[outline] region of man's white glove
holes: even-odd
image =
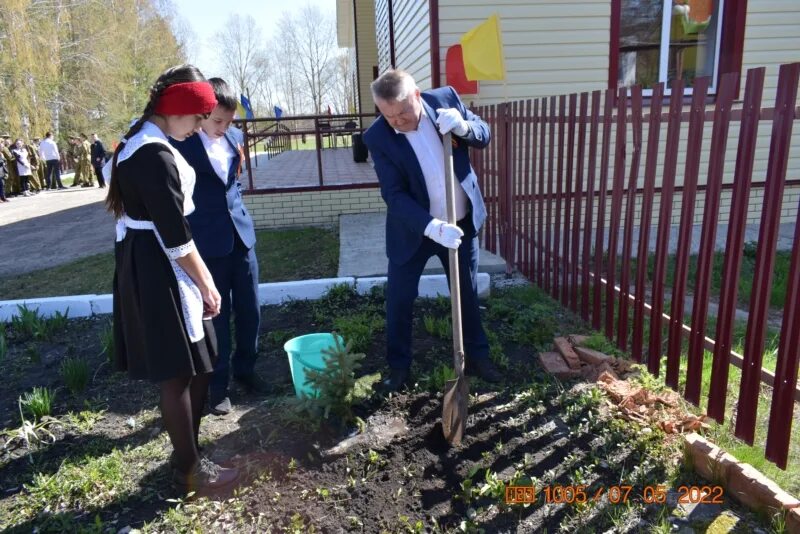
[[[436,121],[439,128],[439,132],[443,135],[451,131],[455,135],[461,137],[465,136],[469,131],[469,126],[458,110],[453,108],[441,108],[436,110],[438,114]]]
[[[423,234],[442,246],[452,249],[458,249],[461,243],[461,238],[464,234],[462,230],[457,226],[435,218],[430,221]]]

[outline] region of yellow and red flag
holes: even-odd
[[[460,42],[462,49],[465,72],[468,80],[504,80],[506,76],[502,40],[499,19],[496,13],[483,22],[470,30],[461,37]]]

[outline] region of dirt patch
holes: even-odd
[[[664,445],[661,432],[637,433],[636,425],[610,417],[599,390],[591,385],[557,382],[539,368],[534,355],[556,336],[589,331],[583,323],[532,288],[515,297],[494,296],[486,305],[486,324],[492,338],[492,356],[503,368],[507,381],[496,388],[472,379],[468,427],[462,446],[452,449],[443,439],[440,420],[442,404],[441,384],[436,383],[436,369],[451,362],[450,341],[427,333],[424,316],[447,317],[447,299],[420,300],[415,313],[415,388],[390,397],[374,396],[354,407],[370,436],[337,450],[345,436],[330,426],[304,418],[292,409],[293,390],[282,342],[295,335],[331,329],[333,319],[357,312],[383,314],[383,298],[379,291],[360,299],[345,295],[324,303],[296,302],[264,308],[259,371],[272,384],[273,395],[255,399],[234,388],[232,396],[236,411],[227,417],[205,417],[200,440],[208,456],[242,468],[246,476],[237,490],[187,503],[170,487],[167,457],[171,449],[159,423],[156,388],[113,372],[101,351],[100,335],[108,318],[70,321],[68,329],[54,341],[20,341],[10,330],[11,349],[6,362],[6,385],[0,392],[0,416],[7,430],[19,424],[15,398],[34,385],[59,388],[53,412],[63,421],[67,412],[96,414],[93,423],[53,426],[55,440],[30,449],[15,443],[4,450],[1,461],[0,527],[16,531],[73,531],[83,528],[114,532],[128,526],[158,531],[217,530],[280,532],[428,532],[437,531],[534,532],[559,530],[636,531],[659,524],[677,504],[645,504],[642,490],[647,486],[685,480],[700,485],[698,477],[679,471],[680,451]],[[547,488],[584,486],[594,492],[623,483],[633,486],[629,506],[612,505],[603,495],[587,503],[546,502],[543,492],[530,506],[506,504],[505,491],[508,484]],[[88,359],[94,375],[86,392],[76,398],[64,390],[58,369],[67,354]],[[67,466],[84,469],[114,455],[122,455],[122,480],[112,484],[101,469],[91,484],[64,483]],[[384,371],[385,335],[380,331],[373,333],[361,374]],[[47,479],[61,485],[48,497]],[[42,357],[30,360],[31,347],[37,347]]]

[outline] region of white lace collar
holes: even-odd
[[[150,121],[146,121],[138,132],[126,141],[117,158],[117,165],[128,159],[140,148],[149,143],[159,143],[169,148],[175,159],[181,182],[181,187],[184,197],[184,215],[188,215],[193,212],[195,208],[192,198],[196,178],[194,170],[180,153],[170,144],[166,135],[159,127]]]

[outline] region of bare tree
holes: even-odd
[[[307,4],[301,8],[297,17],[285,12],[279,24],[279,40],[284,48],[294,53],[290,57],[294,59],[295,75],[299,77],[302,89],[313,113],[322,113],[323,105],[330,93],[335,81],[336,32],[333,17],[322,13],[318,7]]]
[[[270,94],[266,87],[269,68],[269,61],[264,44],[263,32],[251,15],[243,16],[231,14],[223,28],[214,37],[218,45],[217,49],[221,65],[226,76],[236,90],[248,97],[255,109],[263,109],[271,104],[263,99]]]
[[[342,50],[335,60],[336,64],[336,70],[334,83],[332,89],[331,98],[338,113],[353,113],[357,111],[355,88],[355,70],[353,64],[353,59],[347,50]]]

